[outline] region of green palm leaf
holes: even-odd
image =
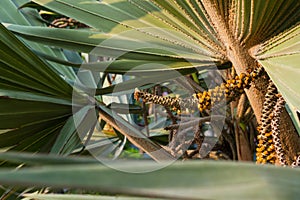
[[[72,87],[68,84],[54,71],[45,63],[41,60],[1,24],[0,27],[1,37],[1,73],[0,78],[1,92],[0,90],[1,120],[0,129],[10,129],[10,131],[0,134],[1,140],[1,148],[9,148],[17,150],[40,151],[48,151],[51,147],[65,122],[72,114],[72,106],[80,106],[72,103],[72,95],[76,95],[81,103],[85,102],[84,98],[78,93],[73,91]]]
[[[132,34],[136,34],[143,33],[145,36],[148,35],[157,37],[161,39],[198,52],[199,45],[208,50],[207,45],[201,45],[200,41],[206,41],[205,37],[195,38],[190,29],[189,26],[182,23],[182,19],[179,18],[180,25],[184,25],[185,32],[173,31],[178,25],[174,27],[165,21],[166,18],[158,18],[163,20],[157,20],[157,16],[152,15],[160,9],[150,2],[130,1],[107,1],[99,3],[98,1],[91,1],[87,2],[80,0],[74,1],[32,1],[34,2],[47,8],[47,9],[54,10],[59,13],[63,13],[73,18],[77,19],[90,26],[98,29],[104,32],[116,34],[125,31],[132,31]],[[212,48],[206,53],[210,53],[213,58],[216,55],[221,55],[215,48]],[[195,46],[195,42],[199,44]],[[153,10],[146,10],[150,8]],[[195,35],[199,36],[201,35],[197,34]]]
[[[32,193],[34,194],[25,194],[24,196],[28,198],[33,198],[37,200],[114,200],[117,198],[114,196],[110,196],[88,195],[79,195],[65,194],[61,195],[57,194],[38,194]],[[138,197],[134,197],[118,196],[117,199],[120,200],[144,200],[149,198]],[[154,199],[158,200],[160,199],[156,198]],[[152,197],[151,199],[153,199]]]
[[[0,22],[11,23],[28,26],[44,26],[44,23],[43,23],[41,18],[38,13],[35,9],[26,8],[21,11],[18,8],[18,7],[28,1],[24,0],[18,0],[14,1],[8,0],[3,0],[1,4],[0,11]],[[60,50],[45,46],[37,44],[33,42],[27,42],[25,43],[31,47],[31,48],[39,51],[45,53],[45,54],[54,56],[62,59],[66,59],[64,53]],[[73,79],[75,78],[75,74],[73,69],[69,68],[64,68],[57,64],[53,63],[49,63],[51,67],[52,67],[58,72],[69,79]],[[71,56],[75,56],[74,54]]]
[[[297,113],[300,109],[300,96],[299,81],[300,69],[298,64],[300,61],[300,25],[298,25],[286,32],[281,34],[276,37],[271,39],[263,44],[253,48],[253,56],[255,56],[264,67],[279,90],[286,100],[298,126],[296,127],[300,127],[300,121]]]
[[[9,185],[28,186],[44,187],[44,186],[76,188],[85,189],[112,195],[149,197],[176,199],[242,199],[246,198],[257,199],[297,199],[299,195],[299,181],[300,169],[283,168],[272,166],[259,166],[247,163],[219,162],[213,162],[209,161],[176,163],[159,170],[147,173],[133,174],[115,170],[98,164],[74,164],[79,162],[74,158],[72,166],[72,160],[60,157],[51,157],[52,162],[61,163],[66,160],[68,164],[56,165],[45,165],[42,167],[35,167],[11,171],[10,169],[4,169],[0,170],[0,179],[1,183]],[[127,163],[121,163],[120,167],[124,170],[144,171],[146,169],[155,169],[159,164],[144,162],[129,162]],[[48,163],[47,159],[40,155],[23,157],[22,161],[31,160],[39,161],[39,163]],[[21,155],[7,154],[0,154],[0,160],[13,161]],[[36,195],[38,198],[47,199],[47,195]],[[56,198],[56,196],[49,195],[48,197]],[[84,196],[78,196],[84,199]]]

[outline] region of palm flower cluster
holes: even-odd
[[[279,96],[279,97],[272,113],[271,127],[272,131],[273,142],[274,144],[277,157],[278,161],[280,165],[285,166],[287,165],[287,161],[286,161],[284,152],[282,148],[280,136],[280,131],[279,127],[280,123],[280,115],[284,106],[285,102],[284,98],[281,96]]]
[[[242,94],[244,93],[244,89],[246,89],[250,88],[252,82],[256,79],[261,75],[263,71],[263,67],[259,67],[250,73],[240,73],[242,74],[236,76],[232,79],[227,80],[226,82],[221,84],[221,85],[209,90],[207,92],[205,91],[202,93],[195,94],[199,103],[197,104],[198,106],[199,111],[202,112],[207,109],[209,110],[215,105],[219,103],[223,100],[224,100],[225,98],[226,102],[230,102],[234,100]]]
[[[256,69],[250,73],[242,73],[229,80],[214,88],[204,92],[195,94],[191,97],[185,98],[184,99],[177,97],[168,97],[170,96],[165,97],[159,96],[145,92],[136,89],[134,96],[136,100],[143,99],[144,102],[149,102],[165,106],[171,107],[174,109],[178,109],[193,108],[197,106],[200,112],[202,112],[205,110],[209,110],[215,105],[226,99],[226,102],[229,102],[240,96],[244,91],[244,89],[250,88],[252,82],[260,76],[263,72],[263,68],[261,66]]]
[[[292,163],[292,167],[300,167],[300,153],[296,158],[294,162]]]
[[[262,114],[261,125],[258,129],[259,129],[258,142],[256,152],[256,163],[261,164],[269,163],[273,164],[277,161],[282,166],[286,166],[288,165],[282,145],[280,137],[280,116],[285,104],[285,100],[281,95],[277,93],[277,90],[273,82],[270,80],[265,97],[265,100],[263,106]],[[300,167],[300,155],[294,159],[296,160],[292,163],[292,167]]]
[[[267,92],[265,95],[265,100],[264,100],[260,127],[258,129],[259,133],[257,137],[258,143],[256,150],[256,162],[259,164],[270,163],[274,164],[276,160],[276,156],[275,147],[273,141],[272,131],[271,126],[272,115],[271,115],[275,105],[277,98],[276,93],[277,95],[277,89],[272,81],[270,80],[268,85]]]
[[[231,102],[244,93],[244,89],[250,88],[252,82],[262,75],[264,71],[261,66],[249,73],[242,73],[214,88],[204,92],[195,94],[191,97],[185,98],[165,96],[167,97],[155,95],[136,89],[134,96],[136,100],[142,99],[145,102],[149,102],[165,106],[171,107],[175,110],[179,109],[194,108],[198,107],[199,111],[210,110],[215,105],[226,99],[226,102]],[[263,105],[261,123],[258,130],[256,154],[256,163],[261,164],[269,163],[274,164],[277,160],[282,165],[286,167],[287,163],[280,139],[280,132],[279,128],[280,122],[280,115],[285,102],[282,96],[278,94],[277,88],[270,79],[269,82]],[[300,166],[300,154],[293,163],[292,166]]]

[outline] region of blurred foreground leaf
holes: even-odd
[[[121,167],[123,171],[118,171],[99,164],[79,164],[75,159],[73,165],[69,158],[68,165],[48,165],[41,167],[35,167],[17,170],[5,168],[0,169],[0,182],[5,185],[18,186],[52,187],[57,188],[77,188],[96,191],[102,193],[114,195],[123,195],[177,199],[273,199],[298,199],[300,192],[299,187],[300,169],[285,168],[273,166],[259,166],[247,163],[221,162],[211,161],[187,162],[175,163],[159,170],[155,170],[159,166],[156,163],[127,161],[115,164],[114,167]],[[133,170],[137,172],[144,171],[150,171],[147,173],[125,173]],[[43,162],[47,163],[46,155],[37,159],[45,159]],[[66,159],[61,157],[52,157],[49,159]]]

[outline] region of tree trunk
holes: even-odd
[[[294,127],[293,123],[287,111],[285,109],[282,114],[281,112],[280,127],[280,138],[282,142],[282,147],[286,154],[286,158],[289,165],[291,165],[294,160],[297,153],[300,152],[300,138],[295,128]]]

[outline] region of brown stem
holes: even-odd
[[[122,123],[118,123],[115,118],[118,117],[118,116],[113,117],[105,110],[100,107],[98,107],[98,111],[101,119],[105,121],[125,136],[127,137],[130,142],[145,152],[149,154],[149,156],[153,158],[155,161],[159,162],[163,162],[167,160],[172,160],[176,159],[159,145],[157,143],[153,142],[145,137],[140,137],[142,136],[138,135],[132,130],[136,129],[129,124],[125,125]],[[121,116],[120,119],[121,120],[122,120]]]
[[[146,105],[146,104],[143,100],[142,104],[143,116],[144,123],[146,130],[146,131],[148,138],[150,134],[149,133],[149,128],[148,124],[149,126],[148,119],[148,113]]]

